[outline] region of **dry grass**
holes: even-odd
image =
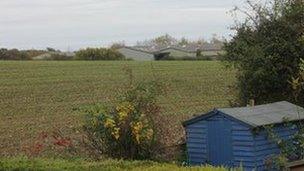
[[[185,119],[190,117],[194,114],[207,111],[215,107],[229,106],[229,101],[235,98],[234,93],[230,91],[229,86],[234,84],[235,80],[233,71],[226,70],[219,62],[211,61],[206,62],[188,61],[140,62],[126,61],[109,62],[67,61],[61,62],[39,61],[24,62],[2,61],[0,64],[0,156],[9,156],[22,154],[23,147],[31,144],[40,131],[51,131],[55,128],[59,128],[67,135],[72,135],[76,140],[80,135],[79,131],[81,128],[82,120],[82,116],[79,111],[74,109],[96,103],[108,103],[113,99],[117,90],[121,89],[128,83],[128,79],[123,69],[127,67],[133,69],[134,81],[150,80],[157,79],[167,84],[168,93],[159,99],[163,113],[167,118],[165,122],[169,122],[172,130],[177,130],[171,135],[167,137],[167,141],[171,142],[182,136],[182,128],[180,122]]]

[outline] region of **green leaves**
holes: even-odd
[[[239,100],[245,105],[249,99],[254,99],[258,104],[283,100],[290,100],[295,99],[292,92],[301,86],[301,81],[304,77],[303,73],[304,69],[303,59],[304,55],[302,35],[304,34],[303,26],[304,22],[303,18],[304,8],[299,8],[297,2],[284,0],[282,1],[272,0],[276,3],[270,3],[266,5],[262,4],[248,3],[252,10],[253,15],[249,15],[247,20],[254,20],[255,24],[244,22],[236,27],[237,33],[230,42],[226,43],[224,48],[227,52],[223,57],[224,61],[234,65],[238,70],[238,78]],[[304,98],[303,92],[298,98]],[[299,71],[302,74],[299,76]]]

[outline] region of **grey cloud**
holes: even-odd
[[[213,33],[226,36],[232,32],[227,28],[233,21],[227,12],[241,0],[228,0],[223,2],[222,0],[186,0],[188,1],[179,0],[75,0],[0,0],[0,46],[8,47],[27,48],[43,48],[47,46],[53,46],[64,50],[69,46],[73,49],[89,46],[98,46],[107,45],[115,41],[124,40],[128,43],[134,43],[138,40],[150,38],[161,34],[168,33],[178,37],[185,36],[190,38],[203,37],[209,37]]]

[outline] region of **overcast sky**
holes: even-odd
[[[229,28],[233,23],[233,19],[229,12],[236,5],[242,5],[243,0],[0,0],[0,47],[29,49],[27,48],[36,48],[43,49],[46,47],[52,47],[63,50],[73,50],[90,46],[106,46],[117,41],[124,41],[131,45],[135,43],[139,40],[144,40],[167,33],[176,37],[185,37],[190,39],[201,38],[209,38],[214,34],[227,37],[232,33]]]

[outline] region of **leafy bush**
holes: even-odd
[[[259,104],[284,100],[293,100],[291,86],[286,82],[293,76],[298,73],[300,58],[304,58],[304,42],[303,38],[304,32],[303,26],[304,22],[304,1],[274,0],[267,4],[254,4],[249,1],[249,5],[253,10],[249,12],[245,12],[248,16],[244,23],[236,25],[236,29],[237,33],[230,42],[226,43],[224,48],[227,53],[221,58],[238,69],[238,88],[240,91],[239,97],[242,104],[246,104],[250,99],[254,99]],[[304,93],[299,96],[303,100],[298,102],[303,103]]]
[[[271,169],[275,169],[280,170],[285,166],[287,162],[304,159],[304,123],[303,121],[299,122],[292,122],[287,119],[283,119],[284,123],[283,127],[291,128],[295,130],[295,133],[287,139],[283,138],[279,135],[277,133],[273,128],[273,125],[265,126],[265,129],[267,133],[269,139],[276,143],[280,149],[280,154],[271,156],[266,162],[266,166],[268,166],[270,170]],[[297,103],[299,95],[304,89],[304,61],[302,58],[299,66],[300,70],[295,79],[294,76],[290,82],[289,80],[289,84],[292,86],[294,99]],[[299,117],[300,113],[299,109],[294,109],[298,111]]]
[[[156,99],[158,92],[157,84],[153,83],[143,83],[131,87],[119,96],[117,104],[109,108],[97,106],[86,111],[87,113],[87,121],[84,128],[88,138],[88,143],[95,155],[104,155],[115,158],[134,159],[151,159],[157,147],[156,134],[153,117],[159,113],[159,108],[156,103]]]
[[[76,59],[81,60],[122,60],[126,58],[120,53],[114,49],[100,48],[86,48],[88,49],[79,50],[76,54]]]

